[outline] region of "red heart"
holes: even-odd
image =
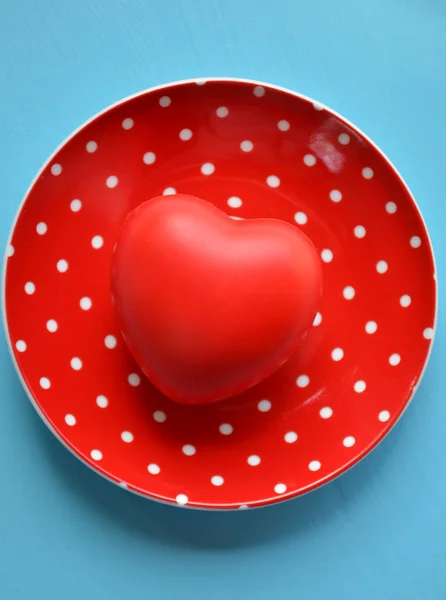
[[[168,397],[183,403],[197,404],[215,401],[239,393],[261,381],[280,367],[293,353],[312,324],[322,289],[321,263],[315,248],[306,236],[290,224],[274,219],[234,220],[208,202],[186,195],[158,197],[137,207],[124,222],[114,253],[112,269],[112,294],[118,320],[127,345],[142,370],[153,384]]]

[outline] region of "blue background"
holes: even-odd
[[[427,374],[413,403],[391,435],[366,460],[337,481],[305,497],[267,509],[226,514],[213,514],[169,508],[131,495],[90,472],[53,439],[28,402],[15,375],[3,337],[0,341],[0,596],[3,600],[41,598],[48,600],[187,599],[419,600],[424,592],[429,600],[446,599],[446,465],[445,452],[446,406],[441,358],[446,346],[440,306],[440,318],[434,350]],[[446,258],[445,209],[446,169],[446,3],[442,0],[192,0],[19,0],[1,3],[0,19],[0,242],[5,245],[9,227],[25,190],[48,154],[80,123],[110,103],[152,85],[194,76],[235,76],[259,79],[293,88],[330,106],[361,127],[388,155],[406,179],[418,201],[431,233],[439,269],[440,289]]]

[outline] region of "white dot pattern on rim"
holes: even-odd
[[[434,332],[433,328],[429,327],[427,328],[425,328],[423,332],[423,337],[428,340],[429,340],[433,339]]]
[[[62,167],[60,164],[56,163],[51,166],[51,171],[52,175],[57,176],[59,176],[62,172]]]
[[[160,466],[154,463],[152,463],[147,466],[147,469],[150,474],[155,475],[159,474],[161,471]]]
[[[274,490],[276,494],[283,494],[286,492],[287,488],[287,486],[286,485],[282,483],[279,483],[275,485]]]
[[[346,133],[342,133],[338,136],[338,140],[340,144],[345,145],[349,144],[350,140],[350,136]]]
[[[380,412],[378,416],[379,421],[384,422],[388,421],[390,417],[390,415],[389,411],[385,410],[384,410]]]
[[[259,85],[259,86],[254,87],[253,92],[256,97],[262,97],[265,95],[265,91],[264,87]]]
[[[27,282],[24,287],[26,294],[31,295],[35,293],[36,287],[34,283],[32,282]]]
[[[362,171],[362,176],[365,177],[363,178],[368,180],[371,179],[374,175],[374,174],[373,170],[369,167],[365,167]]]
[[[398,366],[401,361],[401,356],[397,353],[393,353],[389,358],[389,364],[392,366]]]
[[[385,207],[388,214],[395,214],[397,210],[397,206],[394,202],[390,201],[388,202],[387,202]]]
[[[133,119],[129,118],[125,118],[122,122],[122,128],[126,130],[133,128],[134,124],[134,123]]]
[[[218,475],[214,475],[213,477],[212,475],[211,482],[213,486],[219,487],[223,485],[224,483],[224,479],[222,476]]]
[[[343,441],[343,445],[347,448],[349,448],[353,446],[356,442],[355,438],[352,436],[346,436]]]
[[[97,449],[93,449],[90,454],[91,458],[95,461],[98,461],[102,460],[103,456],[102,452],[101,451]]]
[[[171,100],[169,96],[162,96],[159,100],[159,102],[160,106],[164,108],[170,106],[171,102]]]
[[[179,505],[183,506],[187,504],[189,500],[187,496],[184,494],[178,494],[176,497],[176,501],[178,504]]]
[[[27,348],[27,346],[26,342],[22,340],[18,340],[16,343],[16,348],[18,352],[25,352]]]
[[[14,246],[13,246],[10,244],[7,249],[7,254],[8,258],[13,256],[15,251]]]
[[[314,460],[310,462],[308,466],[309,470],[314,472],[317,471],[321,468],[321,464],[318,460]]]
[[[419,248],[421,245],[421,238],[418,236],[412,236],[410,239],[410,244],[412,248]]]
[[[51,383],[49,379],[46,377],[42,377],[39,382],[41,387],[41,388],[46,390],[50,388],[51,387]]]
[[[163,195],[173,195],[177,193],[175,188],[171,187],[164,188]]]

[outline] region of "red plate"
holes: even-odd
[[[40,171],[22,205],[12,231],[3,286],[4,313],[13,357],[27,392],[42,418],[65,445],[96,471],[124,487],[157,500],[194,507],[218,509],[265,505],[302,494],[334,478],[365,456],[392,427],[410,401],[426,365],[432,341],[436,311],[435,267],[430,241],[419,210],[399,174],[376,146],[350,123],[323,106],[293,92],[254,82],[224,79],[183,82],[152,89],[125,100],[99,114],[66,140]],[[111,255],[119,227],[130,210],[147,198],[176,191],[204,197],[236,218],[273,217],[291,222],[308,234],[322,255],[324,276],[324,298],[309,337],[293,358],[273,377],[238,397],[203,407],[180,406],[159,394],[139,372],[118,331],[111,306],[109,280]]]

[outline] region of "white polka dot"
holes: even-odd
[[[155,475],[159,474],[161,470],[160,467],[156,464],[152,463],[148,465],[147,469],[150,474]],[[177,499],[178,503],[180,503],[178,500],[178,496]],[[187,498],[186,500],[184,503],[188,502],[187,501]]]
[[[122,128],[126,130],[128,130],[132,128],[134,124],[134,123],[133,119],[129,118],[125,118],[122,122]]]
[[[97,395],[96,402],[97,406],[101,408],[106,408],[108,405],[108,398],[103,395],[99,395],[98,397]]]
[[[262,400],[258,403],[257,407],[260,412],[267,412],[271,409],[272,405],[270,401],[266,399],[263,400]]]
[[[95,141],[90,141],[86,144],[86,148],[87,152],[92,153],[93,153],[97,150],[98,146],[97,142]]]
[[[26,342],[22,340],[18,340],[16,343],[16,348],[18,352],[25,352],[27,348],[27,346]]]
[[[56,266],[57,270],[61,273],[63,273],[67,271],[69,266],[67,261],[65,259],[61,259],[57,262]]]
[[[338,190],[335,189],[330,191],[329,196],[332,201],[336,203],[340,202],[342,199],[342,193]]]
[[[297,377],[296,382],[297,387],[302,388],[304,388],[308,386],[310,382],[310,379],[308,375],[304,374]]]
[[[202,86],[206,84],[207,82],[207,80],[203,78],[199,78],[195,80],[195,84],[199,86]]]
[[[280,186],[280,178],[275,175],[269,175],[266,180],[267,184],[269,187],[276,188]]]
[[[8,257],[12,257],[13,256],[15,251],[14,246],[10,244],[7,249],[7,255]]]
[[[177,504],[183,506],[187,504],[189,500],[186,494],[179,494],[176,496],[176,500]]]
[[[326,419],[332,418],[331,417],[333,413],[333,409],[330,407],[323,407],[319,412],[321,418]]]
[[[354,298],[355,296],[355,289],[351,286],[346,286],[343,291],[343,296],[346,300],[350,300]]]
[[[290,123],[286,120],[280,120],[277,124],[278,129],[282,131],[288,131],[290,128]]]
[[[191,139],[193,135],[193,133],[190,129],[186,128],[185,128],[180,131],[179,136],[182,141],[187,141]]]
[[[82,367],[83,366],[82,363],[81,359],[77,357],[73,357],[70,362],[70,364],[73,370],[79,371]]]
[[[421,245],[421,238],[418,236],[412,236],[410,240],[410,244],[412,248],[419,248]]]
[[[322,111],[324,109],[324,105],[319,102],[315,101],[313,103],[313,108],[318,111]]]
[[[187,444],[182,447],[182,451],[184,455],[188,456],[192,456],[196,453],[196,449],[193,445]]]
[[[389,411],[385,410],[384,410],[380,412],[378,416],[379,421],[384,422],[388,421],[390,417],[390,415]]]
[[[376,269],[379,274],[385,274],[388,269],[388,265],[386,261],[382,260],[380,260],[376,265]]]
[[[78,212],[80,211],[82,207],[82,203],[81,200],[77,199],[73,199],[70,204],[70,208],[72,212]]]
[[[321,253],[322,262],[329,263],[333,260],[333,252],[329,249],[323,249]]]
[[[396,213],[397,209],[397,204],[396,206],[395,202],[390,201],[386,203],[385,208],[387,213],[392,214]]]
[[[220,106],[222,107],[218,107],[216,111],[216,115],[220,118],[224,118],[228,116],[229,112],[228,108],[224,106]]]
[[[49,389],[51,386],[50,380],[46,377],[42,377],[39,382],[42,389]]]
[[[285,442],[290,443],[294,443],[296,442],[298,438],[298,434],[296,432],[292,431],[288,432],[287,432],[284,437]]]
[[[39,235],[44,235],[47,231],[47,224],[44,222],[39,222],[36,227],[36,230]]]
[[[123,431],[121,434],[121,439],[126,443],[131,443],[134,439],[134,438],[133,434],[129,431]]]
[[[116,187],[118,183],[118,179],[116,176],[112,175],[106,178],[106,185],[108,188],[112,188]]]
[[[373,170],[369,167],[366,167],[362,169],[362,176],[366,179],[370,179],[372,178],[374,174]]]
[[[123,482],[119,482],[118,484],[121,488],[126,489],[128,489],[128,487],[127,483]]]
[[[250,455],[247,460],[248,464],[251,466],[257,466],[260,464],[261,460],[261,458],[257,455]]]
[[[401,296],[400,301],[400,305],[405,308],[409,306],[411,303],[411,298],[409,295],[405,294],[406,295]]]
[[[265,90],[263,86],[256,86],[255,88],[254,86],[253,92],[256,97],[260,97],[264,96],[265,92]]]
[[[219,486],[223,485],[224,481],[224,478],[218,475],[214,475],[211,479],[211,483],[215,486],[219,487]]]
[[[105,337],[104,342],[105,346],[109,349],[111,349],[115,348],[117,344],[117,340],[115,336],[110,334]]]
[[[94,249],[98,249],[102,247],[104,242],[104,241],[101,235],[96,235],[92,238],[91,243],[91,244]]]
[[[168,107],[171,103],[171,101],[170,97],[166,96],[162,96],[159,101],[160,106],[164,108],[164,107]]]
[[[360,225],[357,225],[354,229],[354,233],[355,237],[360,238],[358,239],[364,238],[366,234],[366,230],[364,226]]]
[[[76,419],[72,414],[68,414],[66,415],[65,416],[65,420],[66,424],[70,426],[74,426],[76,423]]]
[[[401,361],[401,357],[399,354],[395,353],[389,357],[389,364],[392,366],[397,366],[400,362]]]
[[[239,508],[239,510],[245,510],[249,509],[249,506],[247,505],[240,505]]]
[[[343,441],[343,445],[348,448],[352,447],[355,443],[356,441],[354,437],[352,436],[346,436]]]
[[[30,295],[34,294],[34,293],[36,289],[35,284],[32,282],[27,282],[24,287],[26,294]]]
[[[228,206],[229,206],[232,208],[240,208],[242,205],[242,200],[238,197],[232,196],[234,197],[230,197],[227,201]]]
[[[365,326],[365,329],[366,333],[370,334],[374,334],[377,330],[378,326],[376,322],[374,321],[368,321]]]
[[[337,362],[338,361],[342,360],[343,356],[344,358],[344,353],[343,349],[338,347],[333,350],[331,354],[332,359]]]
[[[350,140],[350,136],[346,133],[342,133],[338,136],[338,140],[340,144],[345,145],[349,144]]]
[[[227,423],[224,423],[220,425],[219,428],[220,433],[224,435],[228,435],[232,434],[233,430],[233,426]]]
[[[49,332],[54,333],[58,328],[58,323],[53,319],[47,320],[46,327]]]
[[[60,175],[62,171],[62,167],[60,164],[56,163],[51,166],[51,173],[55,176],[56,176]]]
[[[297,224],[301,225],[305,225],[306,224],[308,220],[307,216],[304,212],[300,212],[300,211],[295,213],[294,218]]]
[[[253,150],[254,146],[254,144],[249,140],[245,140],[241,142],[240,147],[243,152],[250,152]]]
[[[135,373],[131,373],[128,377],[128,382],[132,387],[136,387],[140,385],[141,380],[139,375]]]
[[[322,317],[321,313],[317,312],[312,325],[316,327],[320,325],[322,321]]]
[[[85,311],[89,310],[92,306],[92,302],[90,298],[88,297],[82,297],[80,301],[80,305],[81,309]]]
[[[310,462],[308,466],[309,470],[314,472],[319,470],[321,468],[321,464],[319,461],[315,460],[314,460]]]
[[[201,172],[202,174],[207,176],[213,174],[215,170],[215,166],[212,163],[208,162],[209,163],[204,163],[201,167]]]
[[[423,332],[423,337],[428,340],[431,340],[433,337],[434,332],[433,328],[427,327],[429,328],[425,328]]]
[[[276,494],[282,494],[286,492],[287,488],[287,486],[286,485],[282,483],[279,483],[275,485],[274,490]]]
[[[91,458],[96,461],[100,461],[103,457],[101,450],[93,449],[90,454]]]
[[[314,155],[310,154],[306,154],[303,159],[303,161],[305,165],[310,167],[315,165],[316,163],[316,158]]]
[[[167,418],[166,414],[162,411],[161,410],[157,410],[152,414],[153,418],[156,422],[161,423],[165,422]]]
[[[167,187],[169,188],[165,188],[163,192],[163,195],[173,195],[177,193],[175,188],[171,187]]]
[[[354,391],[357,393],[363,393],[366,389],[366,382],[362,380],[359,380],[354,383]]]
[[[148,151],[150,152],[146,152],[143,156],[143,162],[148,165],[154,164],[156,160],[156,156],[154,152]]]

